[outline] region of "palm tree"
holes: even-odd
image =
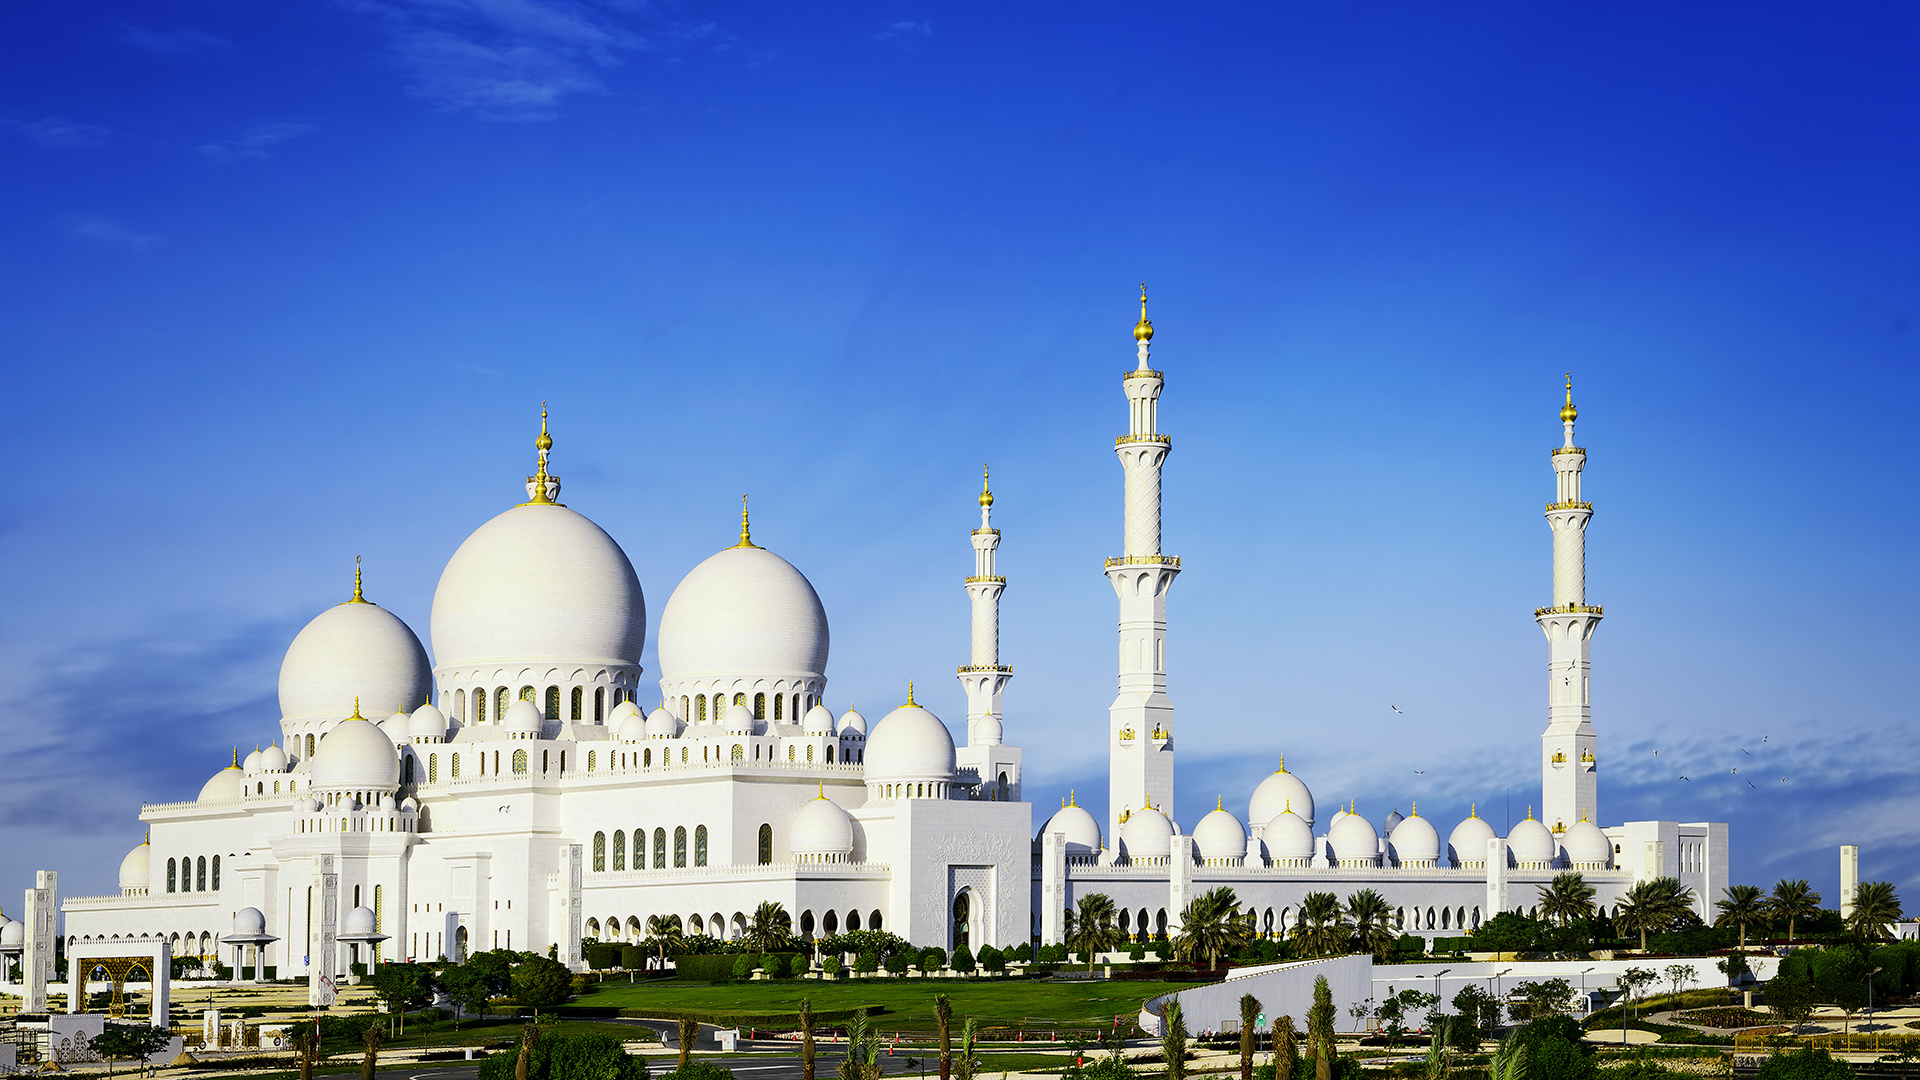
[[[1116,909],[1112,898],[1099,892],[1080,896],[1076,910],[1070,909],[1067,913],[1067,924],[1064,939],[1070,951],[1086,956],[1089,974],[1093,969],[1096,953],[1117,948],[1125,939],[1115,925]]]
[[[1639,934],[1641,952],[1647,949],[1646,939],[1649,932],[1659,932],[1670,928],[1692,904],[1693,892],[1674,878],[1662,877],[1640,882],[1630,889],[1617,907],[1616,924]]]
[[[684,945],[684,936],[679,915],[654,915],[647,918],[647,942],[656,948],[660,961],[660,966],[664,969],[665,957],[670,954],[678,955]]]
[[[801,1032],[803,1080],[815,1080],[815,1044],[813,1030],[813,1012],[810,998],[803,997],[799,1002],[798,1019]]]
[[[841,1064],[840,1073],[842,1080],[878,1080],[883,1066],[879,1051],[880,1031],[870,1025],[863,1009],[849,1019],[846,1055]]]
[[[778,902],[766,901],[759,904],[749,921],[744,937],[746,941],[755,951],[764,953],[778,950],[792,943],[791,917]]]
[[[1239,1000],[1240,1022],[1241,1080],[1252,1080],[1254,1051],[1257,1034],[1256,1028],[1261,1002],[1251,994],[1243,994]]]
[[[1313,993],[1313,1003],[1308,1012],[1308,1032],[1315,1059],[1315,1080],[1332,1080],[1334,1055],[1334,1026],[1337,1016],[1328,981],[1324,975],[1316,977]]]
[[[1220,886],[1194,898],[1181,914],[1181,925],[1173,940],[1176,958],[1184,960],[1205,960],[1209,968],[1217,966],[1219,957],[1245,945],[1252,937],[1252,916],[1238,910],[1238,898],[1230,887]]]
[[[1902,908],[1893,883],[1885,881],[1862,883],[1857,886],[1852,907],[1847,919],[1848,928],[1863,940],[1884,940],[1891,937],[1890,926],[1903,918]]]
[[[1304,952],[1313,956],[1330,955],[1345,948],[1349,935],[1349,928],[1345,920],[1345,914],[1336,896],[1329,892],[1309,892],[1303,899],[1298,920],[1291,932],[1295,943]]]
[[[1161,1044],[1166,1064],[1166,1080],[1185,1080],[1185,1059],[1188,1035],[1180,1003],[1176,999],[1169,1001],[1163,1006]]]
[[[1783,920],[1787,921],[1790,945],[1794,940],[1797,921],[1816,917],[1821,911],[1822,896],[1813,889],[1806,879],[1791,880],[1782,879],[1776,885],[1767,903],[1768,911],[1775,922]]]
[[[1360,950],[1377,956],[1384,955],[1391,947],[1397,935],[1390,925],[1393,913],[1385,898],[1369,887],[1350,895],[1347,901],[1345,914],[1351,922],[1353,940]]]
[[[1556,875],[1548,885],[1539,886],[1539,907],[1541,914],[1563,926],[1576,919],[1590,918],[1594,912],[1595,889],[1585,881],[1580,872],[1566,871]]]
[[[1765,924],[1768,920],[1768,907],[1765,895],[1758,887],[1749,885],[1734,885],[1723,889],[1724,898],[1715,903],[1719,913],[1714,922],[1715,927],[1736,926],[1740,929],[1739,948],[1745,951],[1748,927],[1754,924]]]
[[[939,1041],[939,1073],[941,1080],[950,1080],[952,1063],[951,1042],[951,1028],[952,1010],[950,997],[944,994],[935,996],[934,1001]]]
[[[1272,1048],[1276,1080],[1293,1080],[1293,1069],[1298,1053],[1299,1036],[1293,1019],[1289,1014],[1276,1017],[1272,1025]]]

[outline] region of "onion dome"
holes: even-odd
[[[271,744],[261,752],[259,767],[262,772],[276,774],[286,771],[289,761],[286,752],[276,744]]]
[[[439,579],[432,605],[431,636],[440,669],[538,661],[623,666],[637,665],[644,645],[646,622],[644,595],[631,564],[619,545],[593,521],[543,496],[505,511],[482,525],[458,547]]]
[[[683,679],[739,678],[816,682],[824,676],[829,650],[828,622],[817,594],[804,575],[783,558],[750,542],[743,502],[741,543],[714,554],[687,574],[670,597],[661,618],[658,649],[663,691],[676,693],[669,685]]]
[[[1555,861],[1558,845],[1551,833],[1544,824],[1533,819],[1530,807],[1528,818],[1515,826],[1507,838],[1507,847],[1512,857],[1513,865],[1519,868],[1536,869],[1548,868]]]
[[[1090,812],[1074,803],[1070,797],[1068,802],[1041,827],[1041,835],[1056,833],[1065,833],[1065,853],[1070,856],[1097,855],[1104,849],[1100,825]]]
[[[404,744],[410,739],[411,718],[404,707],[396,708],[396,712],[384,720],[380,725],[383,731],[396,746]]]
[[[342,920],[340,930],[340,936],[370,936],[376,933],[376,919],[373,911],[365,906],[357,906],[348,911]]]
[[[24,948],[25,924],[19,920],[5,920],[0,922],[0,952],[12,952]]]
[[[1304,783],[1286,770],[1282,757],[1279,769],[1256,787],[1249,804],[1249,822],[1264,822],[1289,809],[1311,825],[1315,819],[1313,797]]]
[[[1401,820],[1388,834],[1389,849],[1397,866],[1413,868],[1428,868],[1438,865],[1440,854],[1440,840],[1436,828],[1426,819],[1419,817],[1415,803],[1413,815]]]
[[[336,725],[320,743],[310,766],[310,788],[320,791],[363,791],[392,789],[399,782],[400,768],[394,746],[382,729],[359,715],[357,709],[354,715]]]
[[[817,704],[807,711],[803,721],[803,726],[806,733],[813,735],[831,735],[834,730],[834,720],[831,712],[822,705]]]
[[[1242,865],[1248,850],[1247,833],[1241,822],[1217,801],[1216,810],[1205,815],[1196,825],[1193,836],[1200,858],[1207,865]]]
[[[537,737],[541,732],[544,725],[544,717],[540,710],[533,702],[526,700],[518,700],[509,706],[500,726],[511,737]]]
[[[1311,827],[1305,819],[1286,809],[1269,821],[1263,831],[1262,840],[1266,847],[1268,856],[1276,866],[1306,867],[1314,855],[1316,846]]]
[[[408,735],[410,740],[422,740],[437,742],[444,740],[449,726],[447,718],[437,707],[429,703],[415,710],[408,723]]]
[[[399,618],[362,598],[357,569],[354,597],[320,613],[299,632],[287,650],[280,669],[278,692],[283,719],[331,721],[346,714],[360,700],[379,703],[425,700],[430,692],[429,663],[417,636]]]
[[[863,715],[854,709],[850,709],[841,716],[838,730],[843,736],[851,734],[864,738],[868,730],[868,725]]]
[[[728,734],[741,735],[753,735],[755,722],[752,711],[745,704],[733,704],[728,707],[724,715],[724,729]]]
[[[196,798],[196,802],[215,802],[237,800],[244,796],[246,789],[244,772],[240,767],[236,749],[232,765],[216,773],[206,781]]]
[[[417,799],[412,795],[401,801],[400,810],[407,812],[414,812],[418,810],[420,805]]]
[[[1563,846],[1569,863],[1575,870],[1602,870],[1610,868],[1613,850],[1612,842],[1597,825],[1587,819],[1583,813],[1581,820],[1567,830],[1563,840]]]
[[[1376,866],[1379,860],[1379,838],[1372,824],[1363,816],[1355,812],[1346,812],[1336,818],[1328,833],[1328,840],[1333,849],[1334,856],[1340,866]]]
[[[125,856],[120,864],[118,878],[119,886],[123,894],[139,894],[147,892],[150,884],[151,868],[150,864],[151,848],[149,842],[144,842],[133,849]]]
[[[1396,807],[1383,823],[1381,833],[1390,837],[1393,832],[1406,818],[1398,811]]]
[[[296,801],[295,808],[297,812],[308,813],[318,813],[321,808],[321,803],[317,798],[310,797]]]
[[[825,797],[823,788],[819,797],[805,804],[795,815],[790,826],[789,850],[797,862],[843,862],[853,853],[855,837],[852,817],[846,810]]]
[[[972,745],[987,746],[995,746],[1002,745],[1004,736],[1003,722],[998,718],[990,714],[983,718],[974,726]]]
[[[1559,416],[1564,423],[1573,423],[1577,418],[1577,410],[1571,398],[1571,376],[1569,371],[1567,377],[1565,402]]]
[[[868,741],[864,764],[868,781],[922,780],[944,782],[951,780],[956,768],[955,744],[945,725],[932,713],[914,702],[910,688],[908,702],[888,714],[876,725]]]
[[[1175,832],[1172,822],[1161,811],[1149,806],[1132,811],[1120,825],[1122,849],[1131,863],[1144,860],[1168,860],[1171,854],[1171,842]]]
[[[260,767],[261,752],[257,749],[249,753],[241,762],[242,771],[250,776],[259,771]]]
[[[234,914],[230,934],[234,937],[253,937],[266,935],[266,918],[259,908],[252,907],[244,907]]]
[[[679,720],[662,706],[653,711],[647,718],[644,725],[644,733],[647,738],[667,739],[677,737],[680,729]]]
[[[1484,869],[1488,851],[1488,841],[1496,839],[1496,833],[1486,821],[1477,817],[1477,807],[1470,809],[1470,816],[1455,827],[1448,839],[1448,846],[1454,866],[1462,868]]]
[[[645,739],[645,716],[632,701],[623,701],[608,714],[605,725],[613,730],[616,738],[622,742],[636,742]]]
[[[1333,825],[1337,825],[1342,819],[1349,815],[1349,811],[1344,808],[1339,808],[1330,820],[1330,830]]]
[[[1153,328],[1146,315],[1146,290],[1143,282],[1141,297],[1141,316],[1133,332],[1136,341],[1145,344],[1150,342],[1154,333]]]

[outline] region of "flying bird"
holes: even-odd
[[[1414,770],[1416,775],[1424,775],[1424,770]]]
[[[1768,741],[1768,736],[1763,735],[1762,742],[1764,743]]]
[[[1684,775],[1679,777],[1680,780],[1685,781],[1690,781],[1690,777],[1684,776]]]
[[[1390,704],[1390,709],[1398,714],[1404,715],[1403,711],[1398,709],[1396,706]]]
[[[1748,756],[1752,756],[1750,752],[1742,747],[1742,753]]]
[[[1757,789],[1751,781],[1747,781],[1749,787]]]
[[[1737,775],[1737,768],[1729,770],[1731,774]]]
[[[1658,756],[1659,751],[1656,748],[1653,752],[1653,756]]]

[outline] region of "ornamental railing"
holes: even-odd
[[[1179,556],[1157,555],[1130,555],[1106,558],[1105,566],[1109,568],[1132,565],[1162,565],[1177,568],[1182,564]]]
[[[1580,604],[1563,604],[1536,609],[1536,617],[1557,614],[1585,614],[1604,615],[1604,607]]]
[[[1142,378],[1163,379],[1162,373],[1156,370],[1148,369],[1130,369],[1123,376],[1123,381],[1130,379]]]
[[[1580,454],[1584,455],[1587,451],[1582,447],[1564,447],[1560,448],[1555,448],[1551,453],[1556,456],[1568,454]]]
[[[1558,510],[1592,510],[1594,505],[1590,502],[1566,501],[1546,504],[1546,511],[1550,512]]]
[[[1005,584],[1007,579],[1003,576],[969,576],[964,579],[966,584],[977,583],[992,583]]]
[[[1155,434],[1131,434],[1116,437],[1116,446],[1135,443],[1152,443],[1170,447],[1171,439],[1169,435]]]
[[[1012,667],[1004,665],[970,665],[958,667],[957,673],[961,674],[976,673],[999,673],[1012,674]]]

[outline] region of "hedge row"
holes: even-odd
[[[744,957],[750,966],[764,966],[764,962],[758,954],[730,954],[686,955],[675,958],[676,978],[681,980],[711,982],[728,982],[736,978],[736,966]],[[809,962],[803,953],[774,953],[765,955],[779,957],[782,974],[794,971],[796,959],[803,965]]]
[[[678,1021],[683,1018],[690,1018],[709,1023],[726,1022],[741,1026],[770,1027],[774,1028],[798,1026],[798,1017],[796,1012],[763,1012],[724,1010],[692,1010],[650,1007],[646,1008],[624,1008],[618,1011],[621,1017]],[[878,1016],[886,1011],[885,1006],[871,1005],[835,1010],[817,1010],[814,1014],[815,1026],[828,1026],[846,1023],[857,1016]]]

